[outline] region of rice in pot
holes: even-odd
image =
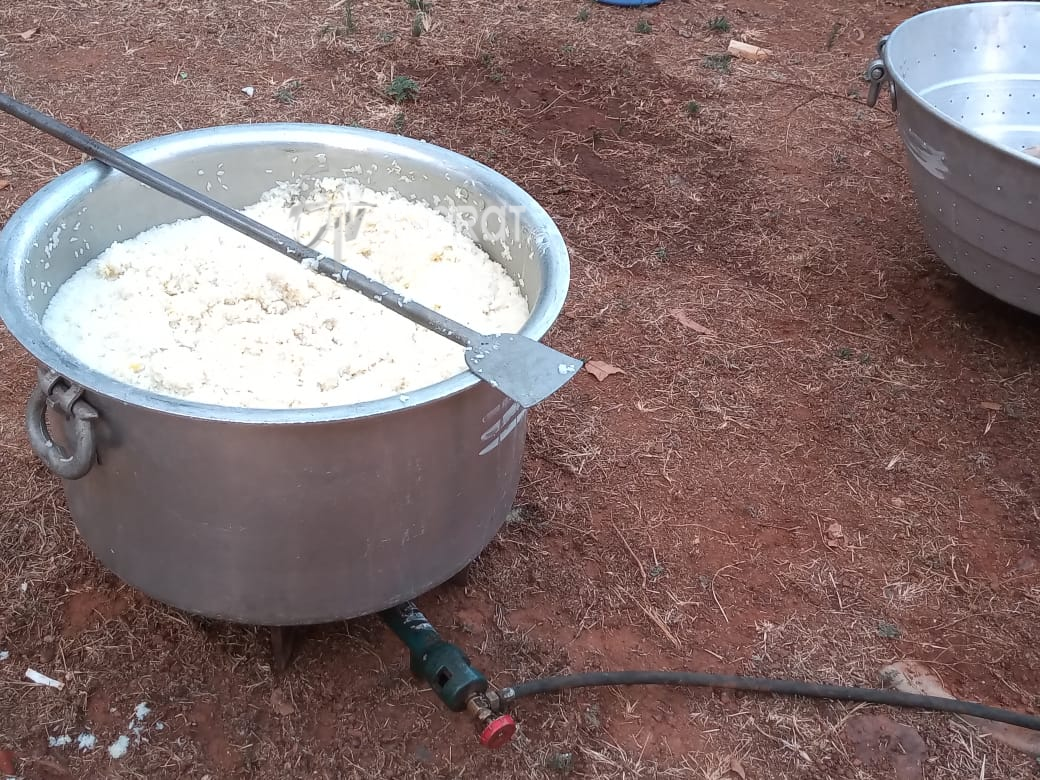
[[[43,328],[57,343],[83,363],[129,385],[194,402],[249,408],[310,408],[354,403],[405,394],[466,371],[463,348],[206,216],[159,226],[111,246],[73,275],[56,292],[43,317]],[[472,240],[436,210],[394,194],[376,192],[348,179],[325,179],[315,185],[332,206],[299,215],[299,191],[286,183],[269,191],[242,212],[284,234],[309,241],[340,203],[369,202],[356,239],[342,245],[341,261],[426,306],[481,332],[518,332],[530,315],[528,304],[516,282]],[[330,225],[313,246],[319,251],[334,256],[334,230]]]

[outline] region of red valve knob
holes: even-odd
[[[504,714],[491,721],[483,730],[480,736],[480,742],[486,747],[492,749],[496,749],[505,745],[514,736],[516,729],[516,723],[512,716]]]

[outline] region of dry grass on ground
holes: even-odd
[[[528,189],[558,221],[573,255],[572,291],[551,343],[624,369],[601,383],[584,374],[534,413],[519,512],[460,584],[449,584],[421,599],[421,607],[499,683],[560,671],[632,667],[725,670],[874,686],[881,666],[903,657],[925,661],[957,695],[1036,712],[1040,596],[1035,319],[990,300],[948,274],[921,239],[892,114],[864,107],[860,76],[878,37],[924,4],[666,1],[638,12],[567,0],[436,3],[425,18],[403,0],[328,2],[72,2],[60,6],[13,0],[0,9],[0,86],[116,146],[181,129],[232,122],[308,121],[355,124],[427,139],[490,164]],[[33,368],[5,333],[0,340],[0,651],[0,749],[13,749],[25,778],[464,777],[888,778],[898,776],[890,759],[872,763],[847,726],[874,709],[674,690],[602,690],[525,702],[517,710],[521,734],[498,754],[481,750],[464,719],[449,715],[408,677],[403,653],[374,618],[312,629],[286,675],[272,675],[263,631],[191,618],[141,597],[100,568],[76,536],[58,485],[28,453],[21,422]],[[1036,763],[955,720],[921,713],[888,712],[920,733],[928,750],[922,777],[949,780],[1035,777]],[[78,160],[67,148],[7,119],[0,121],[0,218]],[[105,752],[142,700],[153,707],[140,743],[118,762]],[[719,59],[731,34],[769,47],[775,54],[759,66]],[[61,693],[24,684],[25,665],[66,677]],[[395,104],[385,89],[400,74],[419,82],[419,100]],[[48,737],[96,733],[94,751],[48,747]],[[708,29],[716,16],[729,20],[731,32]]]

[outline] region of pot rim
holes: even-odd
[[[120,402],[174,415],[208,420],[263,424],[317,423],[362,418],[409,409],[436,402],[468,390],[481,382],[468,370],[437,383],[399,395],[353,404],[323,407],[279,409],[222,406],[179,399],[131,386],[89,367],[61,348],[45,331],[19,291],[16,260],[27,256],[43,225],[50,226],[58,214],[108,176],[126,177],[91,159],[52,180],[23,203],[0,232],[0,318],[14,338],[40,362],[85,389]],[[198,150],[258,144],[320,144],[386,154],[445,169],[460,181],[475,180],[523,209],[539,253],[552,259],[543,273],[543,285],[536,304],[519,333],[534,339],[542,338],[560,315],[568,291],[570,275],[569,255],[561,233],[545,209],[519,185],[486,165],[446,148],[423,141],[364,128],[311,123],[256,123],[213,126],[163,135],[120,148],[123,153],[149,165]]]
[[[913,15],[896,26],[888,36],[881,53],[887,75],[902,94],[912,97],[916,103],[938,121],[952,126],[978,142],[995,151],[1006,153],[1031,165],[1040,166],[1040,158],[1029,155],[1021,150],[995,142],[962,123],[942,112],[920,93],[908,86],[903,76],[893,65],[890,54],[894,42],[898,45],[902,35],[912,36],[912,30],[908,31],[908,26],[926,17],[963,13],[966,9],[979,10],[989,5],[1007,9],[1031,10],[1036,13],[1040,9],[1035,0],[975,0],[970,2],[936,8]],[[920,49],[911,36],[910,48]]]

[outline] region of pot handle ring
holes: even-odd
[[[96,451],[93,424],[99,417],[98,411],[82,398],[83,389],[67,382],[64,378],[52,371],[39,371],[38,382],[28,401],[26,419],[30,445],[33,451],[55,475],[68,480],[79,479],[86,475],[94,464]],[[73,447],[71,454],[51,437],[47,425],[47,411],[51,405],[63,413],[66,420],[66,430]]]

